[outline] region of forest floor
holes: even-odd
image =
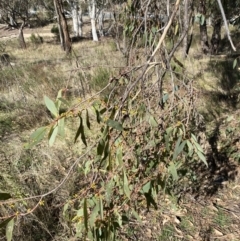
[[[129,240],[141,240],[178,241],[176,240],[209,241],[219,240],[226,241],[240,241],[240,131],[239,90],[235,87],[239,85],[240,76],[237,69],[232,68],[233,61],[225,60],[211,59],[211,57],[204,57],[200,59],[189,59],[193,67],[190,71],[197,70],[191,75],[196,77],[196,86],[199,90],[199,97],[201,101],[200,109],[206,121],[206,127],[207,139],[201,144],[209,146],[207,155],[208,159],[209,167],[201,165],[196,166],[196,176],[192,176],[193,182],[183,190],[181,190],[173,197],[162,197],[159,201],[159,210],[151,209],[143,214],[144,222],[139,224],[139,233],[131,233],[131,230],[125,230],[128,232]],[[32,33],[37,34],[43,37],[51,37],[55,36],[51,32],[52,25],[41,28],[34,29],[24,28],[24,35],[27,39]],[[15,145],[19,145],[20,139],[15,136],[22,133],[15,133],[8,130],[2,130],[1,126],[1,143],[16,141]],[[19,30],[9,30],[4,26],[0,26],[0,38],[4,41],[11,38],[16,38]],[[101,55],[101,46],[89,43]],[[25,118],[29,118],[25,116],[18,116],[17,121],[21,122]],[[36,94],[30,87],[28,90],[32,97]],[[1,120],[0,124],[9,127],[5,120]],[[60,173],[62,167],[53,166]],[[1,103],[0,108],[1,112],[6,109]],[[0,156],[1,167],[5,157]],[[56,91],[57,87],[53,85],[51,92]],[[45,89],[47,84],[43,82],[41,86]],[[34,70],[37,75],[39,66]],[[11,134],[6,138],[6,132]],[[41,114],[35,113],[38,118]],[[18,124],[20,129],[22,124]],[[90,30],[87,27],[86,32]],[[34,128],[33,124],[30,128]]]

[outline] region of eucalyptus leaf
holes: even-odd
[[[123,129],[122,125],[118,122],[111,119],[108,119],[107,121],[107,125],[119,131],[123,131]]]
[[[6,200],[11,198],[11,195],[8,193],[0,192],[0,200]]]
[[[46,96],[44,96],[44,101],[49,111],[56,117],[58,116],[58,112],[57,108],[52,100]]]
[[[6,227],[6,237],[7,241],[11,241],[12,239],[13,233],[14,223],[14,219],[11,219],[8,223]]]
[[[55,126],[55,127],[49,139],[49,146],[53,146],[54,143],[57,135],[58,133],[59,126]]]

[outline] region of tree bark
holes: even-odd
[[[23,30],[25,23],[23,22],[19,29],[19,33],[18,38],[20,46],[22,49],[26,49],[26,45],[23,33]]]
[[[93,41],[98,41],[98,38],[96,28],[96,4],[95,0],[91,0],[89,7],[89,11],[91,22],[92,33]]]
[[[211,40],[211,54],[217,54],[219,49],[219,45],[221,40],[221,26],[222,24],[221,17],[218,17],[213,19],[213,32]]]
[[[61,47],[64,51],[64,40],[63,31],[62,27],[60,23],[60,18],[58,10],[56,3],[56,1],[54,1],[54,5],[57,16],[57,22],[59,33],[59,35]]]
[[[201,15],[200,26],[200,34],[201,44],[202,50],[204,54],[208,54],[210,49],[209,50],[208,36],[207,32],[206,15],[206,0],[200,0],[199,5],[199,12],[202,16]]]
[[[61,26],[63,32],[64,44],[64,50],[65,50],[67,54],[71,53],[71,39],[70,39],[68,27],[67,22],[65,16],[63,12],[63,7],[62,0],[54,0],[56,5],[57,11],[58,16],[59,14],[59,23]]]
[[[183,20],[184,24],[183,22],[184,26],[184,32],[186,32],[186,34],[183,40],[183,58],[186,58],[187,56],[188,40],[188,33],[187,33],[189,26],[189,16],[188,12],[189,0],[185,0],[184,5],[184,22]]]

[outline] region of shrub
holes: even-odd
[[[43,39],[39,34],[35,35],[34,32],[32,35],[31,33],[30,39],[31,43],[35,45],[38,45],[43,43]]]

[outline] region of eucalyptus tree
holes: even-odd
[[[7,24],[9,28],[14,28],[19,30],[19,35],[18,37],[20,45],[22,48],[26,48],[26,44],[24,39],[23,30],[25,26],[29,23],[29,17],[30,19],[29,13],[29,9],[31,5],[31,0],[11,0],[7,1],[3,0],[0,0],[1,18],[2,22],[6,23]]]
[[[75,36],[78,37],[82,36],[82,28],[83,24],[82,15],[82,11],[81,2],[78,0],[67,0],[68,3],[70,7],[72,16],[73,27],[73,31]]]
[[[69,33],[69,31],[66,18],[64,13],[64,9],[62,0],[54,0],[54,4],[56,11],[58,24],[60,37],[61,41],[61,45],[64,51],[68,54],[71,52],[71,41]]]

